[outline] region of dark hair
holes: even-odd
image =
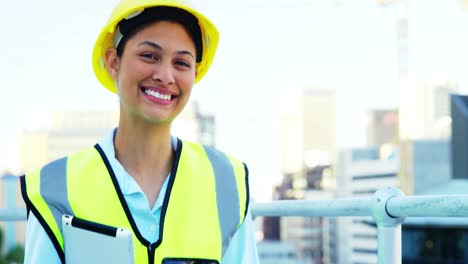
[[[158,6],[156,7],[148,8],[138,15],[130,19],[123,19],[118,25],[120,32],[123,36],[116,48],[119,58],[122,54],[127,41],[133,36],[150,24],[159,21],[169,21],[178,23],[183,26],[194,43],[196,51],[196,62],[200,62],[202,58],[203,47],[201,30],[196,17],[189,12],[179,8],[164,6]]]

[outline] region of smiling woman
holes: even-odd
[[[125,48],[123,54],[118,54],[117,49],[107,49],[106,54],[106,67],[114,80],[122,102],[121,120],[120,124],[121,130],[128,131],[123,126],[129,124],[133,126],[139,124],[160,124],[165,123],[168,127],[185,106],[190,96],[196,74],[195,65],[195,58],[196,54],[193,40],[187,33],[183,26],[175,22],[159,21],[147,26],[136,34],[124,44]]]
[[[96,76],[103,86],[120,97],[120,117],[118,126],[99,143],[94,146],[48,164],[43,167],[24,176],[21,181],[23,196],[29,211],[26,244],[26,263],[56,263],[73,261],[65,254],[61,218],[65,214],[100,224],[127,229],[133,233],[133,249],[136,263],[251,263],[258,263],[252,223],[249,208],[248,171],[243,162],[218,150],[206,146],[180,139],[171,134],[172,122],[185,107],[190,97],[193,85],[205,75],[213,60],[218,42],[218,32],[215,26],[204,16],[181,1],[147,0],[122,0],[115,9],[108,23],[102,30],[96,42],[93,54],[93,65]]]

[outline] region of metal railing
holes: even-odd
[[[266,203],[259,203],[252,206],[252,214],[255,216],[293,216],[316,217],[372,216],[377,226],[378,253],[378,263],[383,264],[402,263],[401,240],[401,223],[408,217],[468,217],[468,195],[444,195],[406,196],[397,188],[388,187],[380,189],[371,197],[363,198],[351,198],[324,200],[283,200]]]
[[[402,258],[401,251],[401,223],[408,217],[468,217],[468,195],[452,195],[406,196],[397,188],[388,187],[380,189],[371,197],[361,198],[348,198],[324,200],[283,200],[266,203],[261,203],[253,204],[251,210],[253,216],[288,216],[321,217],[366,216],[372,216],[377,226],[378,246],[378,263],[384,264],[391,263],[401,263]],[[26,219],[25,208],[16,208],[14,209],[0,209],[0,221],[21,221]]]
[[[0,221],[22,221],[26,220],[26,209],[24,208],[3,208],[1,209],[0,210]]]

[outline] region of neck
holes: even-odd
[[[130,121],[121,116],[114,143],[116,157],[125,169],[136,181],[148,197],[150,204],[154,202],[164,181],[171,170],[174,157],[174,151],[171,143],[170,124],[157,125],[141,122]]]
[[[126,165],[130,165],[129,167],[138,171],[144,172],[145,168],[152,169],[166,163],[172,156],[173,150],[171,142],[170,130],[168,129],[161,130],[161,127],[149,127],[145,128],[140,126],[124,126],[120,124],[115,137],[115,145],[116,157],[126,169],[128,169]]]

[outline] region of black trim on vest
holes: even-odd
[[[165,221],[165,217],[169,203],[170,195],[172,191],[173,185],[175,181],[176,176],[180,158],[182,150],[183,144],[182,139],[181,141],[178,137],[177,140],[177,147],[171,172],[169,180],[164,199],[161,211],[160,220],[160,224],[159,237],[157,241],[153,244],[149,250],[151,251],[149,255],[154,257],[154,253],[156,248],[162,243],[163,237],[163,233]]]
[[[175,179],[180,158],[182,150],[182,141],[177,137],[177,146],[169,180],[165,195],[164,200],[161,211],[160,220],[160,231],[158,240],[152,244],[142,236],[138,229],[133,217],[127,204],[123,194],[120,188],[114,172],[104,152],[98,143],[94,146],[100,155],[108,171],[118,196],[121,204],[129,221],[133,231],[140,242],[145,245],[148,250],[148,255],[149,263],[154,263],[154,254],[156,249],[162,242],[164,225],[165,221],[165,217],[170,196]]]
[[[209,259],[191,258],[165,258],[162,260],[162,264],[190,264],[194,263],[199,264],[218,264],[220,263],[216,260]]]
[[[247,214],[250,201],[249,181],[249,177],[248,179],[249,173],[248,168],[246,164],[244,163],[243,162],[245,172],[245,176],[246,192],[246,203],[244,215],[244,221]]]
[[[20,188],[22,197],[26,204],[26,219],[29,219],[30,210],[30,206],[26,203],[26,197],[25,199],[26,191],[25,175],[22,175],[19,177],[20,181]]]
[[[140,242],[147,247],[150,245],[150,242],[143,237],[139,231],[133,218],[119,185],[114,172],[104,152],[101,147],[97,144],[93,147],[97,150],[101,157],[107,169],[113,183],[115,191],[116,191],[121,205],[123,208],[128,220],[129,221],[133,231]]]
[[[21,176],[20,179],[22,196],[27,208],[28,212],[28,219],[29,217],[29,211],[33,211],[32,212],[36,217],[38,221],[44,229],[44,230],[49,237],[62,263],[65,263],[65,257],[64,252],[61,247],[58,241],[53,232],[45,220],[34,205],[29,198],[27,194],[26,187],[26,181],[25,176]]]

